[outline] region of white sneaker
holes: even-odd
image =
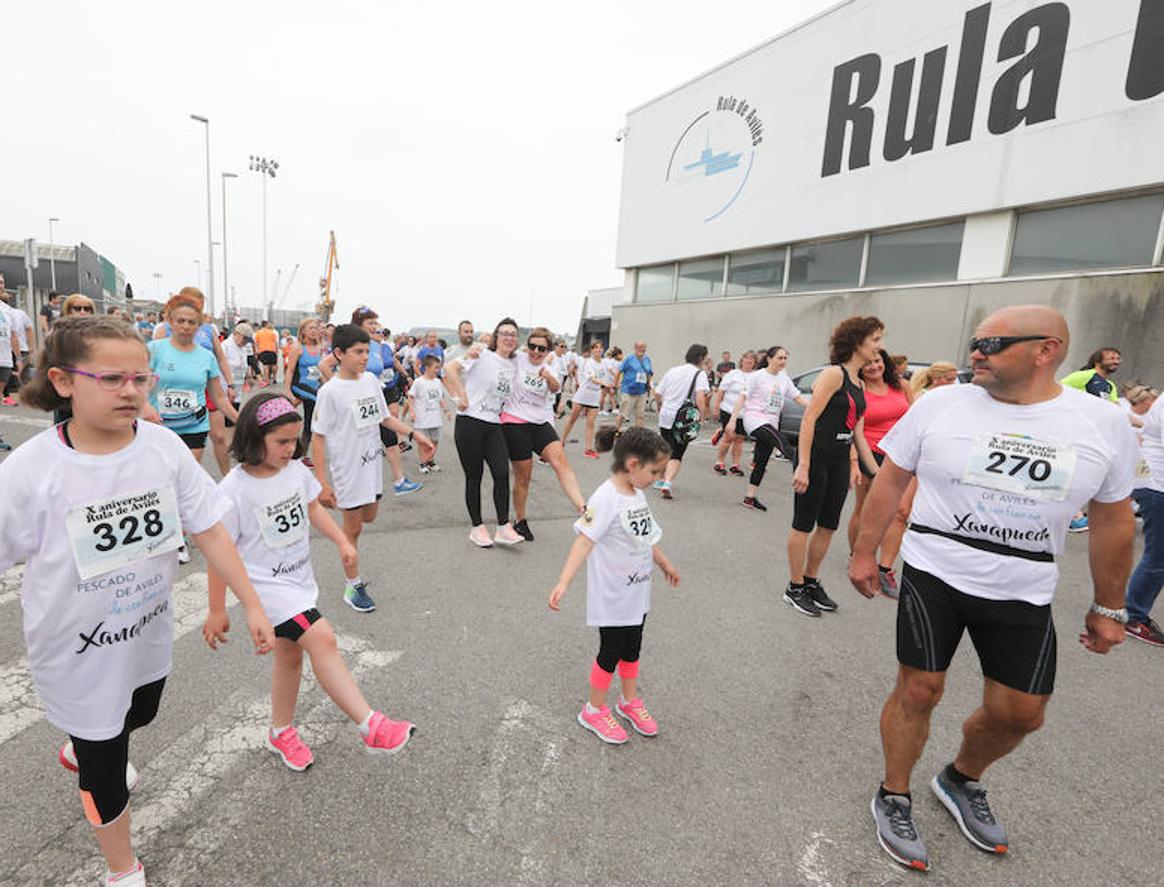
[[[135,862],[135,867],[128,872],[118,875],[117,876],[107,870],[101,882],[104,887],[145,887],[146,883],[143,864],[139,860]]]
[[[64,768],[72,772],[80,772],[73,743],[70,739],[59,751],[58,760]],[[128,791],[132,792],[136,787],[139,781],[139,775],[132,763],[127,762],[126,773],[126,783]]]
[[[421,464],[418,468],[419,473],[426,475],[430,473],[430,467],[426,464]]]
[[[506,524],[498,528],[493,538],[493,542],[499,545],[510,546],[523,542],[524,538],[516,532],[510,524]]]
[[[178,564],[183,565],[188,564],[191,560],[191,556],[186,545],[182,545],[178,550]]]
[[[471,542],[480,547],[484,548],[493,547],[493,542],[483,524],[473,528],[469,534],[469,538]]]

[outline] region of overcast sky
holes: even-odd
[[[154,272],[161,272],[163,292],[196,281],[198,257],[206,290],[206,188],[203,126],[189,119],[191,112],[210,117],[214,238],[222,240],[221,170],[240,174],[228,184],[227,225],[230,283],[242,305],[258,305],[262,284],[260,179],[246,169],[252,152],[279,160],[279,176],[269,182],[269,290],[280,268],[282,307],[308,307],[316,297],[330,229],[336,230],[339,252],[338,315],[368,302],[392,329],[428,324],[450,326],[465,315],[484,328],[506,313],[535,322],[574,331],[585,290],[623,283],[614,261],[622,151],[615,138],[628,110],[833,5],[836,0],[789,0],[708,5],[704,0],[597,2],[573,6],[541,2],[367,3],[67,3],[6,3],[0,47],[4,120],[0,239],[47,238],[51,215],[57,243],[86,242],[125,271],[137,294],[155,296]],[[217,290],[222,293],[221,252],[216,251]],[[283,292],[296,262],[301,264],[284,300]]]

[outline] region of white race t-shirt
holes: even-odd
[[[6,304],[0,300],[0,368],[15,366],[15,359],[13,353],[11,339],[15,331],[16,319]]]
[[[731,414],[741,394],[746,390],[750,374],[738,369],[732,369],[721,380],[719,388],[722,393],[722,399],[720,405],[720,410]]]
[[[1136,460],[1136,440],[1123,412],[1081,391],[1066,387],[1054,400],[1028,405],[1003,404],[978,385],[936,387],[914,404],[882,440],[881,447],[897,466],[916,473],[919,482],[909,522],[944,532],[1033,552],[1062,553],[1069,521],[1092,499],[1109,504],[1129,497]],[[1041,606],[1051,602],[1058,578],[1057,564],[980,550],[938,535],[909,530],[903,543],[903,559],[914,567],[934,575],[964,594],[995,600],[1018,600]]]
[[[443,424],[442,402],[445,395],[444,385],[439,377],[430,380],[422,376],[414,381],[408,391],[408,397],[412,399],[414,412],[414,427],[424,430],[435,428],[440,428]]]
[[[542,373],[543,366],[552,376],[552,370],[544,363],[534,366],[526,352],[519,352],[516,357],[516,372],[512,392],[505,402],[503,412],[517,418],[533,424],[552,423],[554,419],[553,410],[553,396]]]
[[[319,594],[310,559],[308,507],[320,494],[321,486],[311,472],[299,461],[293,461],[275,476],[257,479],[237,464],[219,484],[219,491],[231,506],[222,521],[235,543],[270,623],[275,626],[316,605]]]
[[[1141,417],[1144,424],[1141,430],[1141,447],[1140,456],[1148,475],[1146,483],[1139,484],[1164,494],[1164,397],[1158,397],[1146,414]]]
[[[603,363],[604,370],[603,381],[608,385],[613,385],[615,379],[619,371],[621,365],[621,361],[613,358],[604,358]]]
[[[599,399],[605,374],[605,369],[602,358],[595,360],[588,356],[579,360],[577,375],[578,388],[573,397],[573,401],[584,406],[595,407],[599,406]]]
[[[171,593],[183,531],[197,535],[215,526],[227,508],[210,477],[190,456],[189,450],[173,432],[153,423],[139,422],[134,440],[122,450],[108,455],[87,455],[69,448],[55,426],[35,436],[0,462],[0,572],[17,563],[26,563],[21,594],[24,633],[30,668],[49,722],[76,737],[100,742],[121,733],[134,690],[170,673],[173,629]]]
[[[241,346],[236,343],[234,336],[230,335],[222,341],[222,345],[227,364],[231,371],[233,381],[237,386],[241,386],[247,371],[247,353],[245,345]]]
[[[706,392],[710,390],[707,375],[703,370],[687,363],[670,368],[655,387],[656,393],[662,396],[663,400],[659,412],[659,428],[664,429],[671,429],[678,409],[688,397],[688,392],[691,391],[691,398],[694,403],[696,393],[701,391]],[[693,377],[695,378],[694,391],[690,390]]]
[[[750,435],[763,425],[770,425],[779,430],[779,417],[785,403],[798,397],[801,393],[784,370],[774,374],[765,369],[753,372],[748,380],[742,414],[745,430]]]
[[[583,515],[574,523],[574,529],[596,543],[587,559],[587,625],[608,627],[640,625],[649,609],[654,546],[662,535],[641,489],[630,497],[619,492],[611,479],[607,479],[590,497]]]
[[[389,414],[381,384],[373,374],[365,372],[358,379],[350,380],[335,376],[319,389],[312,420],[311,430],[326,437],[327,457],[339,509],[347,509],[373,503],[383,491],[383,449],[378,426]]]
[[[515,359],[501,357],[494,351],[484,348],[477,358],[462,357],[458,359],[462,367],[461,379],[470,406],[460,414],[498,425],[502,406],[512,391],[516,369]]]
[[[10,313],[13,329],[17,336],[21,352],[28,352],[30,339],[33,331],[33,324],[28,314],[20,308],[9,305],[8,309]]]

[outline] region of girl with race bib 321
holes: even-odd
[[[587,625],[599,628],[600,644],[598,655],[591,669],[589,699],[578,715],[578,723],[608,744],[624,744],[629,736],[605,703],[615,669],[619,670],[622,692],[614,710],[643,736],[656,736],[659,728],[637,692],[640,653],[645,617],[649,609],[652,571],[657,564],[669,585],[678,586],[681,576],[658,546],[662,534],[642,490],[663,475],[671,449],[665,440],[655,432],[637,426],[620,433],[609,425],[600,431],[596,442],[601,452],[614,448],[612,475],[591,496],[583,513],[573,526],[577,535],[547,604],[557,612],[571,580],[585,563],[587,575]]]
[[[36,360],[37,375],[21,390],[24,403],[46,411],[72,404],[72,418],[37,435],[0,463],[0,573],[18,562],[26,565],[20,596],[29,666],[48,721],[70,736],[58,755],[64,768],[78,773],[81,805],[106,862],[105,884],[132,887],[145,885],[144,869],[132,850],[128,804],[138,774],[127,761],[130,733],[154,720],[171,663],[174,623],[171,591],[178,568],[177,553],[184,529],[243,604],[250,636],[260,654],[270,649],[275,638],[237,552],[220,520],[226,508],[211,479],[190,457],[186,446],[170,431],[138,419],[158,378],[149,366],[149,354],[132,326],[114,318],[60,319]]]

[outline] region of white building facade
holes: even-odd
[[[850,0],[635,110],[627,118],[617,261],[625,271],[625,303],[613,307],[611,338],[618,343],[644,338],[659,357],[678,358],[692,341],[734,351],[780,343],[801,369],[824,361],[831,326],[851,314],[876,314],[886,322],[888,347],[918,360],[966,361],[965,342],[983,316],[1004,305],[1040,301],[1065,312],[1073,333],[1071,365],[1102,344],[1124,351],[1126,376],[1164,384],[1164,30],[1164,4],[1158,0],[1010,0]]]

